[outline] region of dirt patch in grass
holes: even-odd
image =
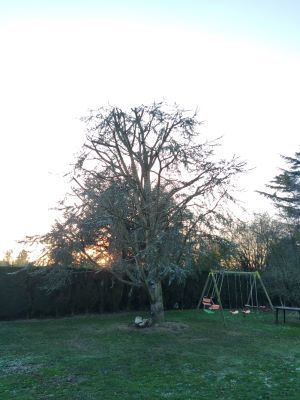
[[[176,333],[186,331],[189,329],[189,325],[186,324],[181,322],[165,322],[161,324],[156,324],[150,327],[143,328],[139,328],[131,324],[127,325],[128,326],[123,325],[119,325],[118,329],[123,330],[130,330],[139,331],[143,333],[164,332]]]
[[[185,331],[189,329],[189,325],[186,324],[181,322],[165,322],[165,323],[158,325],[154,325],[154,326],[149,329],[151,329],[159,331],[168,331],[172,332]]]
[[[133,322],[128,323],[130,324],[123,323],[125,324],[114,324],[101,328],[94,329],[93,332],[99,334],[105,334],[118,331],[125,332],[134,332],[132,331],[146,333],[161,332],[165,332],[176,333],[186,331],[190,328],[187,324],[180,322],[166,322],[162,324],[156,324],[150,327],[143,328],[139,328],[135,326]]]

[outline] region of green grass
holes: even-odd
[[[218,313],[211,315],[193,310],[170,312],[166,314],[168,322],[165,327],[140,330],[128,327],[128,322],[133,320],[134,314],[105,315],[46,320],[0,322],[0,400],[13,399],[68,399],[72,400],[99,399],[198,399],[282,399],[300,399],[300,321],[288,314],[288,324],[274,324],[272,314],[252,314],[244,318],[240,315],[227,317],[228,327],[224,328]]]

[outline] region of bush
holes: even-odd
[[[268,258],[268,267],[264,273],[263,277],[268,287],[270,294],[274,299],[274,300],[284,305],[300,306],[300,248],[296,235],[292,236],[288,236],[278,241],[272,248]]]

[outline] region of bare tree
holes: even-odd
[[[231,261],[233,266],[231,267],[246,270],[265,269],[268,265],[268,258],[272,247],[278,239],[279,233],[282,229],[279,223],[274,219],[270,217],[266,212],[262,214],[254,214],[253,219],[247,222],[243,221],[239,221],[230,226],[229,232],[232,242],[236,245],[235,253]]]
[[[29,265],[30,261],[29,260],[29,256],[28,252],[24,249],[20,251],[15,260],[13,264],[15,266],[25,266]]]

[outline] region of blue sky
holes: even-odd
[[[15,247],[15,241],[25,236],[47,232],[57,214],[52,209],[66,192],[66,182],[63,178],[84,140],[84,128],[79,120],[89,109],[107,104],[128,107],[163,99],[180,104],[184,108],[199,109],[199,118],[205,121],[203,128],[204,137],[210,139],[222,136],[221,156],[236,154],[248,161],[251,171],[239,182],[245,191],[240,195],[249,211],[267,211],[271,208],[254,190],[264,190],[264,186],[277,172],[281,165],[280,154],[292,155],[299,148],[300,126],[299,113],[300,81],[299,77],[300,63],[300,1],[232,0],[77,1],[28,1],[0,0],[0,35],[1,39],[0,90],[0,181],[8,196],[1,196],[0,219],[0,258],[4,250]]]

